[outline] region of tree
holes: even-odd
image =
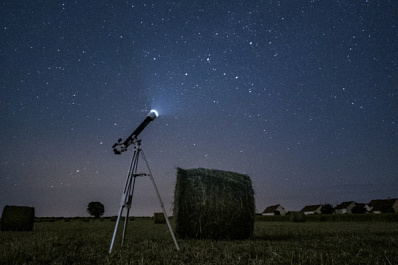
[[[324,214],[333,214],[334,212],[334,207],[330,204],[324,204],[323,206],[322,204],[321,213]]]
[[[87,211],[88,213],[96,218],[98,218],[104,214],[104,205],[102,203],[98,202],[91,202],[88,204]]]

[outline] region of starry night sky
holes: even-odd
[[[258,213],[271,205],[280,204],[287,210],[299,210],[307,204],[330,203],[334,205],[349,200],[366,203],[373,199],[398,198],[398,1],[337,1],[226,1],[168,1],[164,0],[130,1],[79,0],[75,1],[19,1],[5,0],[0,5],[0,115],[1,128],[0,185],[0,209],[7,205],[26,205],[35,207],[37,216],[87,216],[86,209],[90,201],[101,201],[105,206],[105,216],[117,215],[133,148],[119,156],[114,155],[111,147],[118,138],[126,138],[140,124],[151,109],[157,109],[160,115],[141,133],[142,145],[167,210],[171,215],[177,167],[190,168],[202,167],[244,173],[252,178]],[[150,215],[161,209],[150,179],[140,178],[137,182],[133,202],[132,216]]]

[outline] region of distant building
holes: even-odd
[[[351,210],[355,207],[356,203],[353,201],[348,201],[346,202],[342,202],[342,203],[338,205],[334,208],[336,213],[339,214],[351,214],[352,212]]]
[[[285,215],[287,213],[285,209],[280,205],[278,204],[279,205],[275,205],[267,207],[263,212],[262,215]]]
[[[300,212],[302,212],[306,215],[319,214],[321,214],[322,205],[307,205],[309,206],[305,206]]]
[[[363,203],[355,203],[355,206],[351,209],[351,213],[355,214],[359,214],[368,213],[369,211],[369,206],[367,204]]]
[[[398,199],[396,198],[394,199],[382,199],[372,200],[368,205],[370,211],[374,213],[397,213],[398,211]]]

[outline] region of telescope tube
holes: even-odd
[[[122,139],[119,139],[119,141],[113,145],[113,150],[115,154],[122,154],[120,153],[126,151],[128,146],[131,145],[138,136],[145,128],[146,126],[158,116],[158,112],[155,110],[151,110],[147,115],[145,119],[133,132],[123,143],[121,143]],[[115,147],[120,146],[119,150]]]

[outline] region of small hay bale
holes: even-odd
[[[305,214],[302,212],[291,212],[290,215],[290,220],[293,222],[305,222]]]
[[[3,208],[1,223],[1,231],[32,231],[34,224],[34,219],[35,211],[33,207],[21,206],[8,206],[8,205]]]
[[[176,229],[176,235],[181,238],[220,239],[246,239],[251,237],[254,228],[255,212],[255,208],[254,193],[250,177],[246,175],[226,171],[205,169],[204,168],[185,170],[178,167],[174,199],[174,213]]]
[[[154,212],[154,223],[157,224],[162,224],[166,223],[166,220],[163,213],[162,212],[160,213],[156,212],[155,214]]]

